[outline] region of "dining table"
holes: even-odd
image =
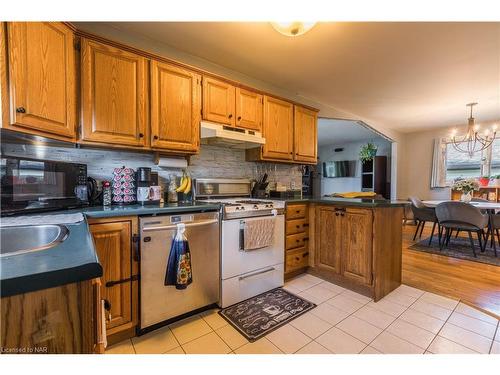
[[[492,242],[494,251],[496,256],[497,252],[496,247],[496,243],[494,239],[493,214],[494,216],[496,211],[500,211],[500,202],[484,202],[472,201],[467,203],[481,210],[485,210],[488,214],[489,218],[488,228],[489,226],[489,232],[493,238]],[[434,208],[441,203],[453,201],[451,200],[427,200],[422,202],[426,207]]]

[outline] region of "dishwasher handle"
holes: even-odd
[[[217,219],[211,219],[209,220],[202,220],[188,223],[184,223],[186,228],[190,228],[195,227],[209,225],[218,223],[220,221]],[[154,226],[146,226],[142,228],[143,232],[153,231],[166,230],[176,229],[177,228],[177,224],[170,224],[172,225]]]

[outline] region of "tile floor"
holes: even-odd
[[[286,282],[285,289],[317,304],[316,308],[251,344],[213,310],[180,321],[143,336],[127,340],[108,348],[106,353],[133,354],[161,353],[168,354],[281,354],[285,353],[308,354],[381,354],[420,354],[483,353],[500,354],[500,329],[498,320],[458,301],[403,285],[375,304],[371,299],[310,275],[305,274]]]

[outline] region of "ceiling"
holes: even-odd
[[[366,141],[377,139],[383,139],[383,138],[368,128],[360,124],[356,121],[348,120],[341,120],[320,118],[318,121],[318,146],[333,145]]]
[[[394,23],[382,22],[352,23],[320,23],[304,35],[292,38],[277,33],[269,23],[227,22],[114,22],[107,24],[120,30],[139,34],[177,49],[274,85],[340,111],[353,114],[353,118],[399,131],[407,132],[434,127],[466,124],[467,113],[465,104],[472,101],[479,102],[475,115],[477,122],[500,120],[500,23]]]

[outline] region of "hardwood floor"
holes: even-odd
[[[450,297],[460,298],[463,302],[479,308],[500,318],[500,267],[476,262],[420,252],[408,249],[408,247],[415,243],[412,239],[415,229],[414,225],[405,225],[403,232],[403,252],[402,279],[403,283],[414,287]],[[429,237],[431,228],[427,224],[423,231],[422,239]]]

